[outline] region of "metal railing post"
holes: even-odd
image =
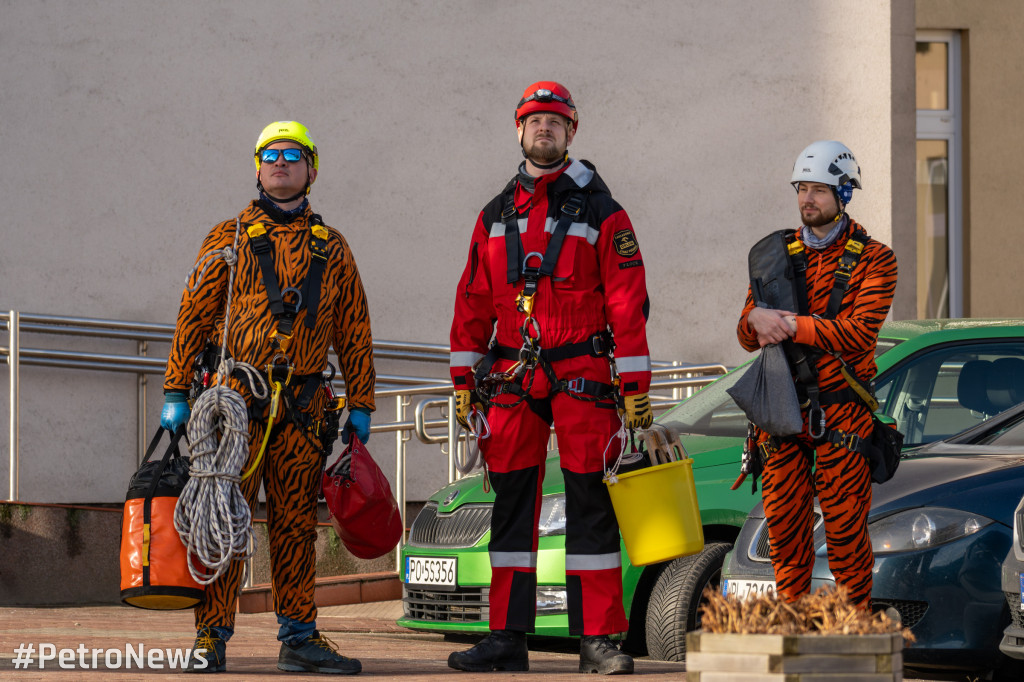
[[[403,431],[397,429],[395,433],[396,449],[396,467],[395,482],[396,494],[403,531],[396,549],[396,570],[401,575],[401,551],[405,543],[406,513],[407,494],[406,483],[406,449],[405,444],[408,439]],[[395,397],[395,423],[402,423],[405,419],[405,408],[408,404],[408,399],[404,396],[400,395]]]
[[[140,466],[147,448],[147,387],[148,379],[145,373],[139,372],[137,375],[137,397],[138,401],[137,436],[138,460]],[[138,355],[144,357],[148,355],[148,341],[138,341]]]
[[[16,501],[20,498],[19,483],[20,473],[19,436],[20,397],[19,376],[20,356],[19,358],[20,340],[19,328],[20,324],[20,314],[12,309],[9,313],[8,324],[9,337],[8,360],[10,375],[10,389],[9,398],[10,402],[9,459],[9,501]]]
[[[448,396],[448,483],[455,482],[457,473],[455,464],[458,454],[458,440],[457,436],[458,432],[456,417],[456,404],[454,395]]]

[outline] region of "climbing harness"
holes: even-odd
[[[798,395],[803,399],[801,407],[808,409],[808,434],[815,443],[828,442],[865,455],[865,450],[859,436],[828,427],[823,406],[860,401],[873,412],[879,407],[872,385],[861,380],[839,353],[801,345],[789,340],[782,343],[797,380]],[[834,319],[838,313],[844,296],[849,288],[853,272],[869,239],[864,231],[858,227],[847,241],[839,258],[825,313],[821,315],[812,315],[817,319]],[[783,230],[769,236],[761,242],[780,238],[784,241],[788,260],[786,279],[792,279],[798,315],[809,315],[809,303],[806,280],[807,258],[805,249],[793,230]],[[754,436],[753,425],[748,423],[748,432],[743,451],[740,474],[730,489],[736,490],[748,475],[753,475],[752,492],[756,492],[756,482],[770,453],[778,449],[778,440],[773,436],[758,445]],[[822,393],[818,387],[816,360],[827,352],[841,363],[840,372],[849,387],[838,391]]]
[[[207,388],[195,400],[187,431],[190,443],[190,479],[179,498],[174,515],[175,527],[190,556],[194,556],[212,573],[204,574],[189,560],[189,570],[196,582],[204,585],[213,582],[226,570],[231,560],[248,558],[254,549],[255,540],[252,534],[251,511],[239,487],[242,477],[240,473],[248,454],[248,409],[242,396],[228,386],[228,377],[236,370],[249,375],[255,396],[267,397],[267,387],[258,371],[249,364],[229,360],[226,349],[231,310],[233,284],[237,260],[237,249],[241,228],[241,221],[237,219],[233,246],[208,253],[201,260],[202,268],[194,284],[188,288],[191,293],[198,288],[207,269],[215,258],[222,258],[229,268],[227,298],[216,384]],[[195,272],[194,268],[189,274],[189,280]]]
[[[477,392],[485,405],[509,409],[525,401],[533,411],[550,423],[550,396],[562,391],[574,399],[592,402],[615,400],[618,394],[613,355],[614,345],[610,331],[599,332],[584,341],[547,349],[541,345],[542,331],[533,313],[541,277],[552,277],[566,236],[573,222],[582,214],[586,198],[584,192],[572,192],[560,207],[560,214],[544,254],[533,252],[525,254],[519,230],[518,211],[514,203],[515,178],[504,189],[505,204],[501,216],[505,227],[506,267],[506,282],[512,285],[523,279],[523,288],[516,298],[517,310],[525,316],[519,329],[522,345],[517,349],[492,343],[487,353],[474,370]],[[559,379],[552,368],[552,362],[583,356],[608,357],[611,363],[612,383],[604,383],[585,378]],[[540,399],[529,395],[538,368],[545,373],[551,385],[551,392],[547,398]],[[497,359],[511,360],[514,364],[503,371],[491,371]],[[495,403],[495,398],[506,393],[516,396],[512,402]]]

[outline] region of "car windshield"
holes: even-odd
[[[747,418],[726,391],[737,382],[745,370],[746,363],[701,390],[692,397],[682,402],[663,417],[662,421],[671,421],[683,433],[711,436],[745,438],[747,431]],[[892,349],[904,340],[900,339],[881,337],[878,341],[876,357]]]
[[[712,436],[745,437],[747,428],[747,417],[725,391],[736,383],[745,371],[745,365],[725,375],[702,389],[692,397],[684,401],[667,413],[658,421],[672,421],[680,432],[694,434]]]
[[[1024,411],[1014,419],[1004,424],[978,441],[979,444],[1004,446],[1024,446]]]
[[[901,339],[879,337],[876,345],[875,356],[877,358],[898,345],[904,341]]]

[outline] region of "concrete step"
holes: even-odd
[[[62,505],[0,502],[0,606],[33,606],[120,603],[120,575],[119,558],[122,508],[115,506]],[[328,523],[319,523],[317,531],[317,602],[321,605],[356,603],[370,600],[399,598],[401,590],[397,577],[395,551],[374,560],[360,560],[348,552]],[[267,603],[269,592],[270,574],[266,523],[258,517],[254,523],[255,552],[252,565],[252,584],[246,602],[253,610]]]

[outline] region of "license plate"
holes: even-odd
[[[730,596],[734,596],[745,599],[757,595],[762,595],[773,596],[775,593],[775,582],[767,580],[757,580],[729,579],[723,581],[722,588],[723,594]]]
[[[457,568],[457,557],[426,557],[406,556],[405,581],[406,585],[429,586],[440,589],[449,590],[454,590],[456,586]]]
[[[1024,574],[1020,574],[1019,577],[1020,581],[1021,601],[1020,610],[1024,612]]]

